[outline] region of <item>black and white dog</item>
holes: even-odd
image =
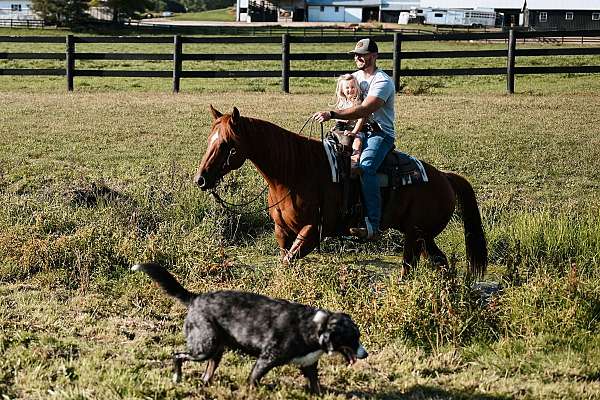
[[[174,368],[174,381],[180,381],[182,361],[208,361],[202,380],[208,385],[226,348],[235,349],[258,358],[247,380],[251,386],[256,386],[262,377],[275,367],[291,363],[298,365],[302,373],[308,379],[311,392],[320,392],[317,366],[318,360],[323,353],[340,352],[351,366],[357,359],[367,358],[367,353],[359,341],[359,330],[348,314],[334,313],[304,305],[246,292],[222,291],[194,294],[183,288],[175,278],[160,265],[153,263],[133,265],[132,270],[145,272],[168,294],[178,299],[189,308],[184,325],[188,351],[173,354]]]

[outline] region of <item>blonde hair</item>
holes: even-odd
[[[362,103],[362,97],[360,87],[358,82],[356,78],[351,74],[345,74],[340,76],[339,76],[337,80],[336,95],[334,104],[336,108],[340,109],[344,107],[349,100],[353,106]],[[348,99],[344,94],[343,89],[343,83],[347,83],[356,87],[356,97],[352,99]]]

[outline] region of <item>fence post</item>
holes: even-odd
[[[75,49],[75,43],[73,35],[69,34],[66,38],[66,67],[67,91],[73,91],[74,83],[74,77],[75,61],[74,57]]]
[[[282,35],[282,91],[289,94],[289,88],[290,66],[290,37],[287,33]]]
[[[401,53],[402,37],[400,33],[396,32],[394,33],[393,50],[393,79],[395,87],[396,93],[400,92],[400,83],[401,61]]]
[[[514,29],[510,29],[509,34],[508,52],[507,59],[507,90],[509,94],[514,94],[515,77],[514,72],[515,74],[515,58],[516,38]]]
[[[175,35],[174,38],[173,64],[173,92],[178,93],[180,89],[180,82],[182,66],[182,40],[180,35]]]

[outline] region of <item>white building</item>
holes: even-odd
[[[33,12],[32,7],[32,2],[24,0],[0,0],[0,19],[35,19],[37,18]]]
[[[524,0],[420,0],[421,8],[448,9],[522,9],[524,4]]]
[[[499,14],[502,26],[533,26],[544,29],[600,29],[600,0],[421,0],[421,8],[439,10],[482,9],[482,8],[493,9]]]
[[[379,15],[379,10],[380,0],[313,0],[308,2],[308,9],[307,20],[313,22],[338,22],[359,23],[366,19],[368,20],[370,15],[374,19],[378,19]]]
[[[532,9],[561,10],[575,9],[580,10],[596,10],[600,8],[600,0],[509,0],[420,0],[421,8],[460,8],[473,9],[477,8],[506,9],[523,9],[526,3],[527,8]]]
[[[297,21],[337,22],[356,23],[371,21],[390,22],[398,22],[400,14],[404,14],[412,10],[494,10],[498,15],[503,26],[510,26],[527,24],[528,18],[527,10],[537,10],[541,12],[586,11],[597,13],[600,8],[600,0],[444,0],[237,0],[237,20],[250,22],[261,21],[278,21],[282,16]],[[0,4],[8,2],[1,0]],[[595,18],[595,14],[589,18]]]

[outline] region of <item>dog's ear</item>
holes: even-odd
[[[312,321],[317,325],[318,330],[319,334],[325,327],[330,316],[331,315],[327,312],[322,310],[318,310],[315,314]]]
[[[329,319],[331,315],[327,312],[322,310],[318,310],[315,314],[313,318],[313,322],[317,325],[317,332],[319,344],[321,348],[325,350],[329,353],[333,353],[333,346],[330,339],[330,332],[327,331],[327,327]]]

